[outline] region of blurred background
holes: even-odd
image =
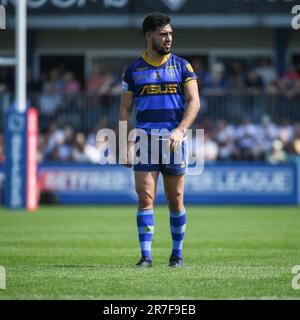
[[[95,137],[100,128],[116,128],[120,97],[121,79],[124,68],[142,54],[145,47],[141,26],[144,17],[151,12],[158,11],[171,15],[174,32],[174,53],[189,60],[197,74],[201,101],[201,111],[193,127],[205,130],[205,162],[214,164],[242,162],[279,164],[300,163],[300,31],[293,30],[291,23],[294,16],[291,12],[297,1],[212,0],[208,1],[184,0],[100,0],[96,1],[82,0],[30,0],[28,4],[28,24],[27,73],[28,106],[35,106],[39,111],[39,163],[98,163],[100,155],[97,151]],[[13,67],[0,66],[0,161],[4,162],[3,110],[13,106],[15,81]],[[7,29],[0,32],[0,57],[14,56],[15,40],[14,25],[15,21],[13,0],[1,0],[7,11]]]

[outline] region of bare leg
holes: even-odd
[[[169,263],[169,266],[174,267],[182,267],[182,249],[185,232],[186,224],[186,214],[183,201],[184,187],[184,175],[179,175],[177,176],[164,176],[164,186],[169,208],[170,212],[170,225],[172,240],[172,251]]]
[[[144,210],[153,209],[153,205],[155,198],[157,185],[157,181],[159,173],[160,172],[147,172],[135,171],[135,180],[136,190],[138,197],[138,209],[140,210]]]
[[[182,211],[184,207],[183,201],[184,189],[184,175],[172,176],[168,176],[164,175],[163,177],[164,183],[165,192],[167,199],[168,204],[170,211],[174,213]]]
[[[149,267],[152,265],[151,246],[152,238],[154,231],[154,219],[153,206],[155,198],[156,192],[157,181],[159,172],[147,172],[135,171],[135,178],[136,190],[138,197],[137,226],[142,259],[137,263],[137,267]]]

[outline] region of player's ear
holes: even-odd
[[[147,41],[151,40],[152,36],[152,32],[148,31],[145,33],[145,38]]]

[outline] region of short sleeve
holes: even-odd
[[[189,62],[185,60],[183,60],[182,71],[182,80],[184,84],[190,81],[198,79],[197,78],[197,77],[193,69],[193,68]]]
[[[122,83],[122,92],[133,92],[135,91],[133,78],[132,76],[132,72],[130,67],[128,67],[125,71],[123,76]]]

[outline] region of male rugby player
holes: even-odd
[[[147,48],[143,55],[127,68],[123,77],[119,121],[128,121],[135,104],[136,111],[136,128],[145,130],[150,137],[152,129],[168,129],[170,133],[167,138],[167,146],[171,153],[184,147],[183,139],[186,131],[192,124],[200,109],[200,104],[196,76],[190,64],[185,60],[171,53],[173,35],[169,17],[159,13],[153,13],[146,17],[143,23],[143,31],[147,44]],[[157,181],[160,171],[163,176],[164,188],[170,213],[170,225],[172,240],[172,250],[169,262],[169,267],[182,267],[182,248],[186,224],[186,210],[183,203],[184,185],[184,176],[186,169],[185,157],[181,163],[163,164],[160,155],[160,162],[155,164],[147,164],[139,163],[134,165],[136,191],[138,196],[137,224],[141,253],[141,258],[136,267],[152,267],[151,244],[154,228],[154,217],[153,208],[156,192]],[[131,167],[132,163],[127,157],[124,166]],[[148,151],[151,153],[151,146]]]

